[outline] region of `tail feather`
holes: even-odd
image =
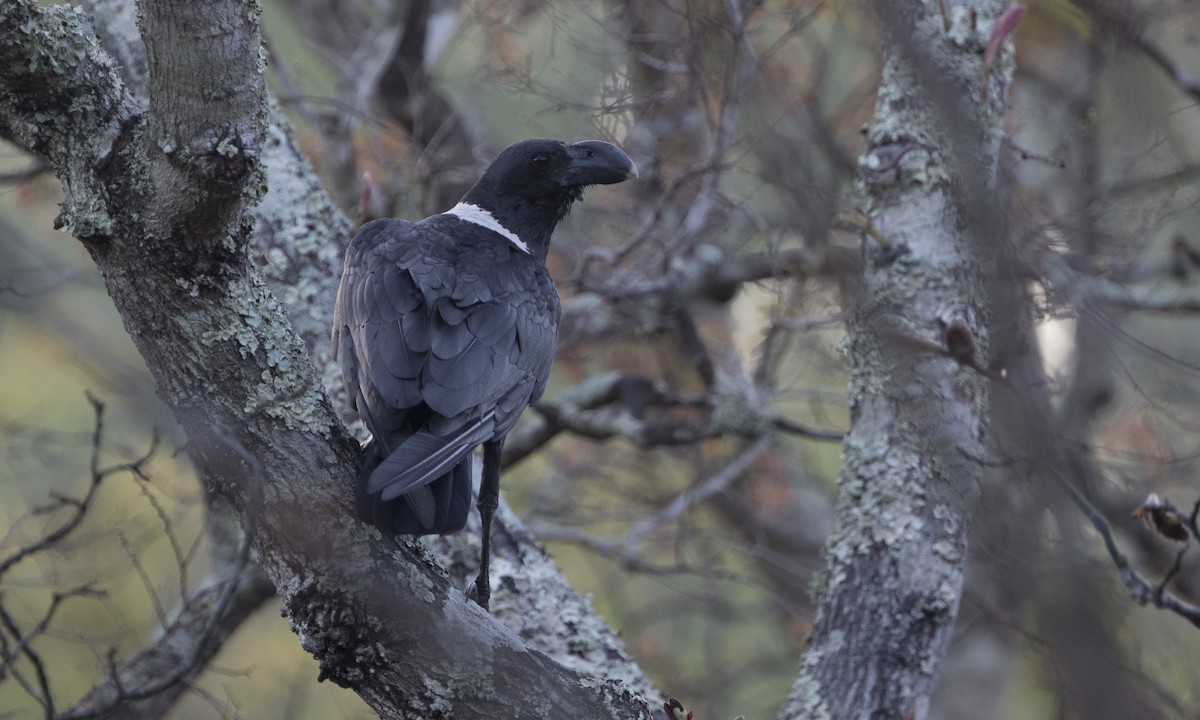
[[[444,436],[425,430],[417,432],[405,439],[385,458],[372,471],[365,487],[366,492],[380,494],[383,500],[390,500],[406,494],[445,475],[479,444],[491,438],[495,431],[494,412],[490,412],[478,420],[462,426]]]
[[[372,443],[367,449],[367,457],[363,467],[356,493],[356,510],[359,517],[386,532],[411,535],[442,534],[458,531],[465,526],[471,504],[471,475],[472,459],[469,453],[444,474],[402,496],[385,500],[377,493],[368,492],[368,482],[372,473],[384,461]]]

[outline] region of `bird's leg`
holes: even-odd
[[[480,513],[482,528],[481,559],[479,573],[475,581],[475,600],[483,609],[488,610],[491,592],[489,573],[490,549],[490,532],[492,517],[498,506],[499,486],[501,471],[501,454],[504,438],[483,443],[483,459],[480,490],[477,505]]]

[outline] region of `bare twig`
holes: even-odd
[[[691,563],[678,558],[672,563],[659,563],[648,560],[639,553],[637,548],[629,544],[626,536],[599,538],[581,530],[549,523],[532,523],[525,527],[541,541],[554,541],[568,543],[583,548],[619,565],[625,570],[643,575],[659,577],[687,575],[757,587],[761,589],[781,608],[790,613],[799,613],[803,610],[794,599],[773,590],[762,583],[761,579],[751,574],[717,568],[709,563]]]
[[[50,166],[43,158],[35,157],[30,165],[20,170],[8,172],[0,173],[0,185],[20,183],[30,180],[50,171]]]
[[[774,417],[771,422],[775,428],[781,431],[817,440],[840,441],[844,439],[845,435],[843,431],[817,429],[782,417]]]
[[[11,672],[25,691],[41,705],[47,720],[55,720],[54,697],[50,692],[50,677],[41,655],[37,653],[32,644],[36,638],[45,636],[50,623],[64,600],[81,596],[102,594],[91,588],[90,583],[84,586],[50,596],[50,604],[43,616],[29,632],[22,632],[16,622],[8,612],[4,605],[0,604],[0,626],[17,640],[17,647],[10,650],[5,642],[4,664],[0,665],[0,678],[7,672]],[[22,656],[34,667],[34,673],[37,679],[36,691],[29,682],[12,669],[12,663]]]
[[[691,508],[712,496],[727,489],[737,480],[774,445],[775,438],[769,435],[759,439],[744,450],[719,471],[678,496],[664,508],[636,525],[624,537],[624,541],[631,546],[635,545],[656,529],[675,521]]]
[[[0,578],[15,565],[27,557],[51,548],[76,529],[84,518],[102,482],[109,476],[123,472],[128,472],[138,475],[156,452],[159,440],[156,432],[153,437],[150,448],[140,457],[132,461],[105,468],[100,467],[100,454],[102,446],[104,423],[104,404],[89,392],[86,397],[93,408],[95,417],[92,438],[92,451],[89,465],[91,481],[83,499],[74,499],[63,496],[56,496],[56,503],[46,508],[42,508],[41,512],[52,512],[64,506],[71,506],[74,510],[64,523],[55,530],[0,561]]]
[[[0,665],[0,678],[20,655],[28,651],[33,640],[45,633],[58,609],[65,600],[73,597],[100,596],[105,593],[94,589],[90,583],[71,590],[53,593],[49,606],[41,618],[31,630],[22,634],[17,629],[16,623],[0,603],[0,614],[3,618],[2,622],[7,630],[14,635],[16,646],[10,649],[6,646],[4,656]]]
[[[118,538],[120,543],[135,572],[138,576],[146,593],[154,609],[156,617],[160,625],[165,626],[168,622],[167,612],[148,572],[142,563],[137,551],[127,536],[119,531]]]
[[[595,377],[565,392],[554,402],[543,401],[534,407],[537,416],[513,435],[506,445],[504,460],[507,468],[519,462],[562,432],[568,432],[595,440],[623,437],[643,448],[684,445],[708,438],[727,435],[756,439],[768,427],[815,440],[840,441],[844,437],[842,431],[817,429],[771,413],[770,409],[731,393],[721,384],[717,384],[705,396],[689,396],[678,394],[663,384],[645,378],[614,372]],[[729,403],[736,403],[746,420],[738,425],[729,425],[713,418],[714,413]],[[644,415],[650,407],[661,413],[679,411],[679,415],[649,418]]]
[[[1200,607],[1187,602],[1168,592],[1160,585],[1150,581],[1134,568],[1128,559],[1118,547],[1110,524],[1100,511],[1091,504],[1070,480],[1060,475],[1055,474],[1070,497],[1082,511],[1102,538],[1111,560],[1118,570],[1122,581],[1129,590],[1134,601],[1141,605],[1149,604],[1176,613],[1200,629]],[[1082,474],[1087,472],[1086,467],[1076,467],[1076,471]],[[1087,460],[1077,457],[1076,464],[1089,462]]]
[[[169,672],[153,678],[151,682],[132,688],[122,679],[124,673],[116,668],[115,658],[110,657],[110,670],[104,682],[107,687],[99,686],[89,695],[89,701],[81,703],[62,715],[60,720],[87,720],[108,715],[119,707],[154,697],[177,688],[201,669],[215,653],[214,642],[222,631],[229,631],[223,625],[235,600],[248,581],[247,568],[250,562],[252,542],[262,509],[264,472],[260,462],[248,452],[240,442],[227,433],[216,431],[215,435],[222,440],[231,453],[237,456],[249,470],[247,499],[243,534],[239,544],[233,566],[224,577],[217,578],[215,583],[198,591],[188,605],[212,608],[186,643],[192,650],[182,661],[171,665]],[[267,583],[266,591],[251,589],[250,606],[255,607],[271,594]],[[188,631],[175,622],[163,636],[178,639],[175,633]],[[212,604],[212,593],[219,587],[219,594]],[[189,622],[195,619],[195,613],[188,613]],[[137,658],[130,665],[136,665]]]
[[[45,664],[38,653],[32,647],[29,640],[41,634],[36,627],[30,634],[24,634],[6,609],[0,603],[0,625],[13,637],[19,639],[18,648],[33,667],[38,687],[35,691],[25,680],[21,681],[22,688],[42,706],[46,720],[52,720],[55,716],[54,702],[49,683],[49,678]],[[57,604],[53,602],[47,615],[52,616]],[[38,626],[43,630],[49,619],[47,616]],[[6,659],[5,666],[10,665],[15,654]]]
[[[162,525],[163,533],[167,539],[175,559],[179,574],[178,579],[179,598],[184,598],[187,594],[189,585],[188,580],[188,556],[190,552],[185,552],[175,531],[174,524],[165,509],[152,490],[149,479],[139,467],[132,471],[133,476],[138,482],[138,488],[151,506]]]
[[[51,675],[33,643],[45,633],[62,602],[70,597],[100,594],[90,584],[70,591],[54,593],[43,617],[32,629],[22,633],[16,621],[0,603],[0,676],[9,675],[44,708],[46,718],[92,718],[115,713],[118,717],[136,717],[118,709],[178,687],[203,667],[215,652],[214,640],[219,633],[227,633],[241,621],[222,626],[235,599],[241,607],[237,615],[241,618],[274,594],[274,588],[260,573],[248,578],[246,571],[250,556],[250,543],[261,509],[263,468],[239,443],[221,434],[230,450],[250,469],[252,485],[248,493],[246,531],[238,546],[232,569],[220,570],[222,576],[204,584],[183,603],[183,610],[170,619],[157,595],[148,572],[141,564],[134,548],[123,534],[120,539],[148,592],[164,630],[159,642],[132,660],[125,670],[118,670],[114,650],[109,653],[110,673],[85,700],[60,715],[55,710],[50,688]],[[72,514],[61,526],[0,562],[0,574],[32,555],[50,549],[78,527],[91,506],[100,484],[110,476],[125,471],[133,476],[157,513],[169,538],[179,567],[182,597],[186,597],[186,559],[165,510],[149,491],[150,478],[144,469],[157,450],[159,435],[155,433],[148,452],[130,462],[105,467],[101,461],[105,432],[104,403],[88,393],[95,417],[91,440],[92,451],[89,463],[90,487],[82,499],[57,496],[57,502],[42,511],[47,512],[70,505]],[[152,657],[170,657],[171,661],[161,665],[170,671],[157,676],[153,682],[132,686],[129,679],[146,676],[147,668],[155,668]],[[34,670],[32,680],[16,670],[13,664],[23,657]],[[180,662],[180,646],[192,649]]]
[[[0,655],[0,679],[10,673],[22,688],[43,707],[45,719],[52,720],[55,716],[54,704],[50,686],[50,678],[44,662],[31,645],[34,640],[44,635],[52,619],[64,600],[70,597],[97,594],[88,586],[84,586],[71,591],[56,593],[52,596],[50,604],[43,616],[30,631],[23,633],[2,603],[0,603],[0,626],[13,637],[16,643],[15,647],[10,647],[6,639],[1,646],[3,651]],[[23,655],[33,667],[37,683],[36,688],[11,666]]]

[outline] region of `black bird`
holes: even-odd
[[[472,450],[483,443],[484,461],[479,506],[483,527],[483,553],[474,598],[487,609],[490,520],[498,503],[499,461],[504,438],[527,405],[541,398],[554,356],[560,311],[559,298],[545,263],[553,230],[588,185],[617,183],[638,175],[632,160],[614,144],[592,140],[570,144],[543,139],[522,141],[503,150],[455,208],[414,223],[390,218],[365,223],[349,246],[334,311],[333,348],[350,401],[370,431],[356,496],[358,516],[388,533],[417,535],[455,532],[465,525],[470,506]]]

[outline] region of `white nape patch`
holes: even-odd
[[[528,245],[515,234],[503,226],[489,211],[470,203],[461,202],[445,213],[454,215],[465,221],[473,223],[497,233],[505,237],[516,247],[527,254],[531,254]]]

